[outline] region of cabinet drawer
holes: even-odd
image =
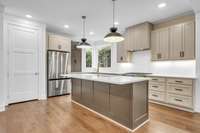
[[[165,99],[165,93],[161,92],[154,91],[150,91],[149,94],[149,99],[159,101],[163,101],[164,103]]]
[[[176,94],[180,95],[191,96],[193,95],[193,91],[192,86],[178,85],[168,85],[167,88],[167,92]]]
[[[172,78],[168,78],[167,81],[167,83],[172,84],[179,84],[192,85],[192,79],[186,79]]]
[[[167,102],[171,104],[185,107],[190,108],[194,107],[193,106],[192,97],[183,96],[172,94],[167,94]]]
[[[151,78],[150,82],[159,82],[163,83],[167,80],[164,78],[152,77]]]
[[[149,89],[151,90],[160,91],[164,92],[165,90],[165,84],[161,84],[155,83],[150,82],[149,85]]]

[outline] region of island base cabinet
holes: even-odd
[[[87,106],[88,107],[92,107],[93,105],[93,82],[91,81],[86,80],[82,80],[81,96],[81,103]]]
[[[95,111],[105,115],[108,116],[109,108],[109,84],[98,82],[94,82],[94,86],[93,101],[93,108]]]
[[[132,128],[134,128],[140,125],[146,120],[149,118],[148,103],[148,83],[146,80],[145,82],[141,82],[133,84],[132,95],[131,111],[132,113],[131,112],[131,117],[132,121],[131,122]]]
[[[81,80],[77,79],[73,79],[72,82],[72,100],[79,102],[81,102],[81,89],[82,85],[81,84]]]
[[[119,85],[112,84],[93,81],[81,80],[76,79],[72,79],[72,100],[81,104],[93,110],[98,113],[99,113],[123,125],[131,130],[133,130],[136,128],[148,119],[148,82],[138,82],[133,84]]]
[[[132,85],[130,84],[128,85],[111,85],[110,88],[110,110],[109,114],[112,119],[118,122],[123,123],[123,125],[125,125],[129,127],[132,125],[130,125],[130,121],[131,111],[130,113],[131,106],[130,108],[131,100],[132,96],[131,95]]]

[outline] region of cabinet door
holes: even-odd
[[[132,84],[128,85],[111,85],[110,88],[110,117],[115,120],[123,124],[124,125],[129,127],[130,125],[130,116],[131,116],[130,112],[131,106],[131,99],[132,93],[131,95]]]
[[[81,57],[81,53],[82,55],[81,50],[72,50],[71,55],[71,72],[81,72],[81,61],[82,63]]]
[[[160,57],[160,60],[167,60],[169,57],[169,29],[167,28],[163,28],[165,29],[161,29],[159,32],[159,48],[160,48],[159,52],[160,52],[158,56]]]
[[[72,79],[72,99],[76,101],[80,101],[81,97],[81,80],[77,79]]]
[[[82,80],[82,89],[81,98],[81,102],[85,105],[89,107],[91,107],[93,103],[93,81]]]
[[[159,58],[160,51],[159,48],[160,47],[159,44],[159,31],[152,31],[151,34],[151,52],[152,60],[158,60]]]
[[[185,25],[183,25],[184,29],[183,29],[184,31],[183,36],[184,34],[183,40],[184,38],[183,43],[183,52],[185,52],[181,54],[184,54],[181,56],[185,59],[194,59],[195,57],[195,23],[192,21],[188,22],[183,24]]]
[[[134,29],[135,28],[131,27],[129,28],[128,28],[126,33],[125,36],[125,43],[127,46],[127,50],[129,51],[133,51],[134,45],[134,38],[133,40],[134,34]]]
[[[63,37],[55,35],[49,35],[49,49],[55,50],[70,51],[71,51],[71,40],[68,38]]]
[[[108,115],[109,107],[109,84],[98,82],[94,82],[94,94],[93,92],[94,96],[93,94],[94,111],[95,110],[100,113],[106,115]]]
[[[125,45],[124,43],[119,43],[121,44],[117,44],[117,61],[118,63],[125,62],[126,62],[126,58],[125,54],[126,52],[124,44]]]
[[[181,59],[181,55],[183,50],[183,24],[180,24],[170,27],[170,59],[175,59],[173,60],[180,59]]]

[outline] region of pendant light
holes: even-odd
[[[77,44],[77,48],[85,49],[90,48],[91,48],[91,46],[88,42],[87,44],[87,40],[85,36],[85,24],[86,16],[82,16],[83,22],[83,38],[82,38],[80,43],[79,44],[78,46]]]
[[[112,0],[113,2],[113,27],[110,28],[110,33],[108,34],[104,37],[104,41],[110,43],[116,43],[120,42],[124,40],[124,37],[119,33],[116,31],[118,30],[116,26],[115,28],[115,1],[117,0]]]

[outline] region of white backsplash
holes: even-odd
[[[145,51],[135,52],[133,54],[132,62],[130,63],[117,63],[117,60],[116,45],[113,45],[112,52],[112,64],[111,68],[100,68],[100,72],[117,72],[121,73],[130,72],[141,72],[148,73],[165,74],[180,75],[191,76],[195,76],[196,69],[195,66],[196,64],[195,60],[174,61],[151,61],[151,54],[149,50]],[[96,69],[88,69],[84,67],[84,63],[83,66],[83,70],[84,72],[94,70]],[[96,59],[98,58],[94,58],[93,62],[96,62]],[[97,54],[92,54],[95,55]]]

